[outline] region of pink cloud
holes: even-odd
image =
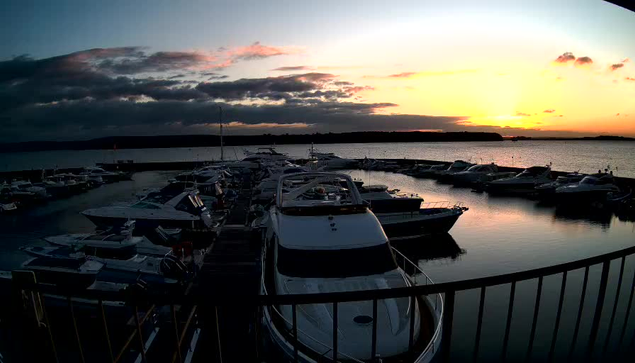
[[[274,56],[295,54],[302,53],[302,49],[295,47],[279,47],[262,45],[260,42],[256,42],[248,46],[240,47],[228,50],[227,54],[230,59],[235,61],[240,60],[253,60],[262,59]]]

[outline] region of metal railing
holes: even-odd
[[[538,339],[546,341],[542,346],[548,347],[548,360],[555,360],[557,347],[566,348],[565,359],[572,359],[575,348],[583,348],[583,359],[592,360],[600,357],[621,359],[628,349],[633,349],[634,334],[625,347],[624,340],[633,330],[633,324],[629,324],[635,287],[635,273],[630,288],[624,287],[627,256],[635,255],[635,245],[621,250],[575,261],[523,271],[478,278],[433,284],[425,277],[421,284],[402,288],[311,294],[279,295],[262,295],[239,303],[263,306],[318,304],[332,304],[333,319],[337,322],[338,304],[357,301],[373,301],[373,322],[377,313],[377,301],[385,299],[412,298],[434,294],[445,294],[439,304],[443,309],[443,325],[433,334],[442,334],[441,359],[449,362],[451,358],[455,308],[458,293],[471,290],[479,293],[476,318],[476,330],[473,337],[474,347],[470,355],[473,360],[478,360],[483,338],[492,334],[485,330],[483,323],[486,297],[489,290],[502,286],[509,286],[509,295],[506,300],[496,300],[497,305],[506,304],[506,311],[498,309],[505,321],[501,347],[496,348],[502,359],[507,359],[514,312],[520,283],[537,280],[533,312],[526,317],[532,317],[524,355],[527,360],[537,359],[531,355]],[[85,290],[64,294],[54,287],[40,284],[30,284],[22,282],[18,288],[28,292],[51,293],[68,296],[69,309],[73,311],[73,298],[91,299],[97,301],[102,321],[108,321],[102,309],[104,301],[127,301],[135,310],[143,302],[156,306],[189,306],[193,309],[184,325],[174,318],[174,345],[172,361],[183,361],[182,348],[183,339],[197,312],[238,303],[236,296],[218,296],[212,291],[204,292],[205,296],[197,295],[149,295],[123,294],[119,292],[97,292]],[[584,273],[580,294],[573,301],[576,313],[567,332],[572,334],[571,342],[564,347],[557,341],[563,330],[561,320],[567,286],[571,284],[573,273]],[[107,349],[113,362],[119,362],[123,351],[138,344],[142,360],[146,360],[141,326],[149,317],[148,313],[141,317],[136,310],[135,318],[136,332],[131,333],[123,347],[115,351],[110,341],[107,323],[102,323]],[[537,329],[539,315],[546,312],[554,313],[552,334],[538,336]],[[88,339],[100,339],[98,335],[88,337],[81,334],[74,317],[71,313],[78,351],[83,358],[82,344]],[[50,326],[44,305],[43,324],[47,327],[49,340],[55,354],[54,326]],[[559,277],[559,287],[548,293],[542,293],[547,284],[546,279],[554,276]],[[547,310],[544,299],[557,296],[558,301],[553,310]],[[595,266],[600,268],[597,294],[589,286],[589,281],[596,281]],[[338,357],[337,332],[335,328],[332,345],[333,357]],[[610,282],[615,288],[613,303],[605,303],[612,290],[606,289]],[[376,353],[377,326],[373,323],[373,353]],[[463,334],[466,322],[456,321],[461,327],[459,334]],[[582,325],[589,325],[587,335],[582,334]],[[617,344],[617,349],[608,349],[610,343]],[[589,310],[593,312],[587,320],[583,318]],[[290,325],[295,326],[295,313]],[[605,334],[603,340],[599,333],[602,329]],[[292,336],[298,336],[299,332],[292,332]],[[612,263],[615,273],[610,273]],[[622,322],[621,329],[615,322]],[[613,275],[617,279],[608,279]],[[402,266],[407,266],[404,259]]]

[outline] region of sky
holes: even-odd
[[[487,131],[509,136],[548,136],[635,135],[635,13],[604,1],[371,1],[52,1],[4,0],[0,22],[0,142],[44,140],[70,140],[119,135],[218,134],[218,106],[222,106],[226,133],[238,134],[339,132],[372,130],[389,131]]]

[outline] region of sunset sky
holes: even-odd
[[[603,1],[399,1],[214,1],[10,1],[3,1],[0,24],[0,141],[65,140],[115,135],[217,134],[217,106],[223,106],[229,134],[334,132],[372,130],[494,131],[506,135],[546,136],[635,135],[635,13]]]

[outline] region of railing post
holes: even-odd
[[[417,309],[416,303],[416,299],[414,295],[413,294],[410,298],[411,310],[410,315],[410,319],[409,340],[409,351],[412,351],[413,343],[414,339],[415,317]]]
[[[624,323],[621,331],[618,346],[621,348],[622,343],[628,323],[631,308],[633,299],[633,297],[635,290],[635,273],[634,271],[630,294],[626,310],[626,314],[624,319]]]
[[[374,360],[376,355],[377,345],[377,317],[378,303],[377,299],[373,299],[372,316],[373,320],[372,333],[371,356],[371,360]]]
[[[502,362],[506,360],[507,349],[509,336],[510,333],[511,323],[513,312],[515,294],[516,286],[516,281],[513,281],[511,284],[510,296],[509,301],[506,326],[501,357],[502,357]]]
[[[588,282],[589,272],[589,266],[586,266],[585,271],[583,282],[583,286],[582,288],[580,301],[578,310],[577,317],[571,344],[568,356],[569,360],[572,355],[575,348],[576,343],[580,325],[585,299],[587,286]]]
[[[605,342],[603,348],[602,355],[604,355],[607,349],[612,331],[612,329],[615,317],[620,295],[625,263],[625,256],[623,256],[621,261],[620,270],[619,276],[617,284],[617,288],[612,312],[606,337]]]
[[[530,360],[533,348],[533,344],[535,337],[536,328],[539,312],[543,280],[543,276],[540,276],[538,280],[538,284],[536,297],[534,309],[534,313],[531,330],[530,335],[530,340],[528,345],[527,360]]]
[[[445,293],[444,307],[443,328],[442,338],[443,342],[442,351],[442,361],[446,362],[450,362],[450,353],[452,330],[453,315],[454,311],[455,291],[452,290]]]
[[[112,345],[110,339],[108,327],[102,300],[100,299],[98,302],[99,307],[102,319],[102,322],[104,329],[107,345],[108,351],[110,358],[111,362],[115,362],[112,349]]]
[[[294,341],[294,362],[298,363],[298,346],[297,325],[297,306],[296,304],[292,304],[292,326]]]
[[[333,354],[333,361],[337,363],[338,351],[338,304],[337,302],[333,302]]]
[[[555,349],[561,316],[561,315],[566,287],[567,277],[567,271],[564,271],[563,273],[559,300],[557,313],[556,318],[552,340],[548,358],[552,362]]]
[[[484,308],[484,304],[486,288],[485,286],[481,287],[480,298],[478,317],[477,324],[477,329],[475,339],[475,346],[473,354],[473,360],[476,361],[478,357],[479,348],[482,325],[483,312]]]
[[[140,349],[140,353],[142,358],[142,362],[146,362],[146,357],[145,346],[142,334],[141,326],[138,314],[139,314],[138,307],[135,302],[134,311],[134,317],[136,325],[137,330],[137,334],[139,338]]]
[[[594,347],[598,332],[606,291],[609,272],[610,266],[610,261],[605,261],[602,266],[602,273],[600,282],[600,286],[598,295],[595,312],[592,325],[588,344],[587,349],[587,358],[591,360],[593,356]]]
[[[179,334],[177,317],[176,310],[174,304],[172,304],[171,307],[172,316],[174,329],[175,337],[175,347],[178,360],[179,363],[183,362],[180,345],[180,338]]]
[[[75,316],[74,311],[72,300],[70,296],[67,296],[67,300],[69,305],[70,312],[74,330],[80,356],[81,362],[84,363],[85,361],[82,346]]]

